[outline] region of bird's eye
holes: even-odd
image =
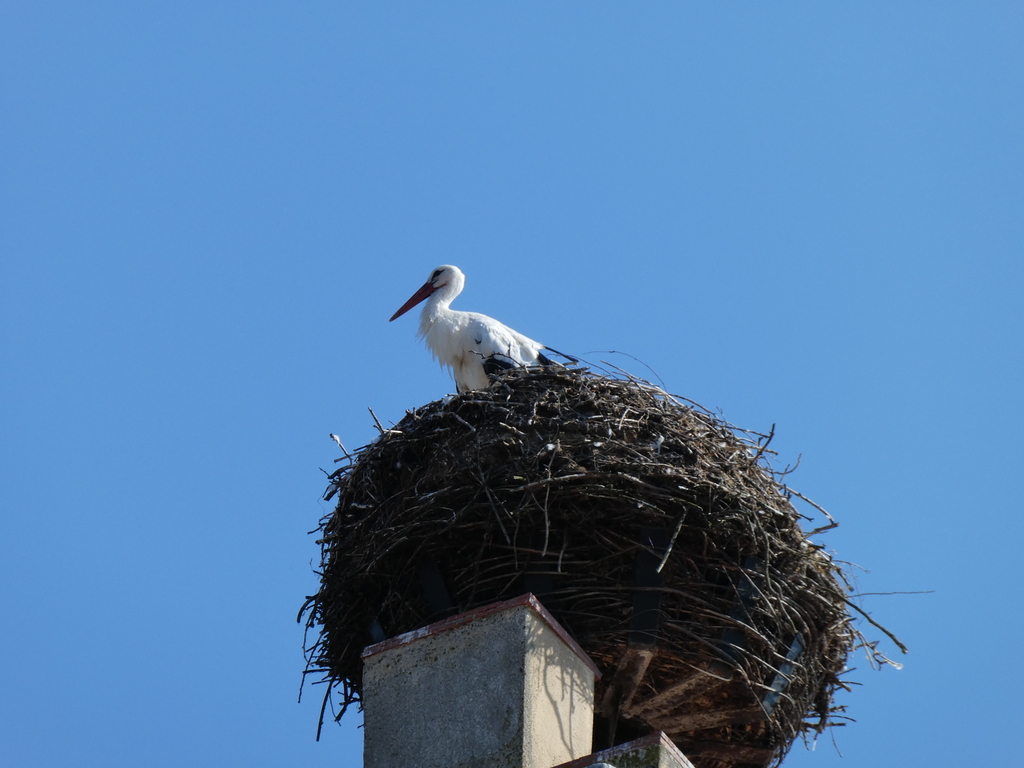
[[[443,270],[435,270],[431,276],[430,281],[432,282],[436,280],[442,273]]]

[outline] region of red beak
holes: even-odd
[[[396,319],[424,300],[432,294],[435,289],[432,282],[428,281],[410,297],[410,299],[390,318],[389,322]]]

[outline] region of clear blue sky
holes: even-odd
[[[867,598],[865,604],[912,648],[903,671],[856,672],[863,685],[844,699],[857,722],[822,740],[813,753],[796,746],[787,766],[1007,766],[1019,761],[1022,534],[1020,486],[1024,212],[1024,5],[1009,2],[713,3],[512,2],[464,3],[82,3],[33,1],[0,6],[0,764],[10,768],[361,765],[356,717],[314,741],[320,696],[295,704],[302,663],[297,609],[316,584],[313,527],[329,507],[319,499],[335,454],[330,431],[354,448],[374,438],[368,406],[386,421],[452,390],[452,382],[414,337],[415,316],[386,320],[439,263],[459,264],[469,283],[455,307],[485,312],[563,351],[625,350],[653,367],[669,388],[756,430],[776,424],[781,463],[803,460],[793,482],[843,523],[825,539],[840,557],[868,568],[859,583],[866,592],[934,590],[934,594]]]

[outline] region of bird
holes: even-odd
[[[457,266],[443,265],[433,270],[428,279],[388,321],[394,321],[424,300],[418,332],[437,361],[452,371],[459,393],[489,388],[491,382],[488,375],[517,367],[554,365],[553,361],[543,354],[544,350],[575,360],[517,332],[494,319],[483,314],[450,309],[450,304],[463,290],[466,276]]]

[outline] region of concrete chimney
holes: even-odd
[[[592,747],[594,683],[599,674],[595,664],[533,596],[529,594],[471,611],[368,647],[363,652],[364,768],[549,768],[588,755]]]

